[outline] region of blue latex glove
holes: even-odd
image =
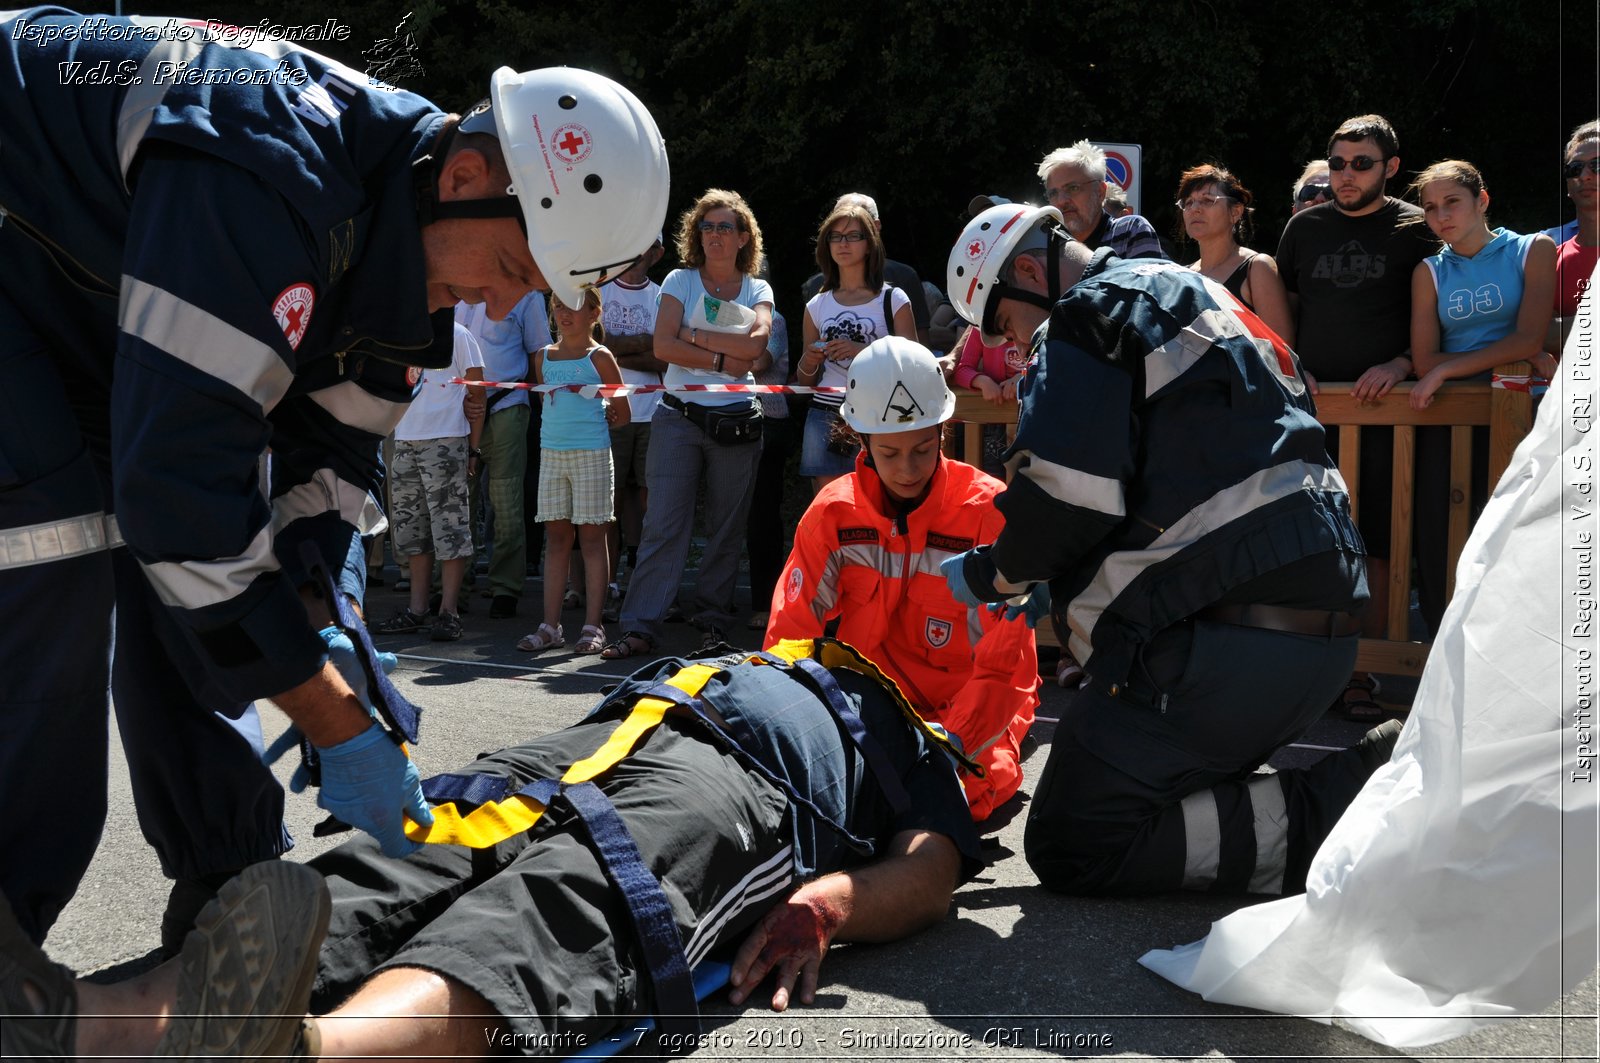
[[[940,569],[955,600],[969,607],[977,607],[984,604],[967,585],[964,570],[965,562],[971,550],[954,556],[941,563]]]
[[[374,836],[387,856],[402,857],[418,850],[421,846],[404,835],[403,812],[422,825],[432,824],[432,817],[422,791],[420,776],[413,761],[381,725],[376,722],[358,736],[330,747],[318,747],[322,781],[317,805],[345,822]]]
[[[399,858],[421,847],[404,836],[402,813],[409,813],[418,824],[429,825],[433,819],[421,790],[419,773],[410,758],[378,721],[353,641],[332,624],[319,632],[329,650],[329,659],[375,721],[364,733],[332,747],[317,747],[321,768],[321,790],[317,804],[349,825],[373,835],[379,841],[385,854]],[[378,654],[378,662],[387,675],[398,662],[393,653]],[[298,792],[306,783],[299,771],[290,788]]]
[[[1038,582],[1027,594],[1014,597],[1003,603],[991,603],[988,607],[991,613],[1002,614],[1005,620],[1023,619],[1029,629],[1036,629],[1041,619],[1050,613],[1051,601],[1048,583]]]

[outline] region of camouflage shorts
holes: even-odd
[[[466,436],[428,440],[396,441],[391,477],[391,534],[396,557],[409,557],[431,552],[441,561],[469,557],[473,552],[468,500]]]

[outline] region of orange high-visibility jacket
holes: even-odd
[[[876,473],[858,456],[855,473],[832,482],[819,493],[801,519],[790,556],[774,593],[766,642],[820,636],[827,621],[839,616],[838,638],[856,648],[888,673],[922,714],[958,736],[966,752],[985,767],[986,777],[966,776],[966,792],[974,819],[982,820],[1017,790],[1021,780],[1019,745],[1034,720],[1038,681],[1034,633],[1020,621],[1005,621],[980,608],[969,609],[952,598],[939,563],[977,545],[992,543],[1005,522],[992,501],[1005,485],[968,464],[941,458],[925,501],[911,512],[895,518]]]

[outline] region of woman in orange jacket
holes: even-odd
[[[839,618],[837,637],[862,652],[888,673],[922,714],[959,738],[966,752],[985,768],[984,777],[968,776],[964,782],[972,816],[981,821],[1016,791],[1021,781],[1020,743],[1033,722],[1038,678],[1033,630],[978,608],[969,609],[952,598],[939,564],[977,545],[993,542],[1004,523],[992,500],[1005,485],[971,466],[942,457],[943,426],[955,403],[932,352],[909,338],[887,337],[870,344],[852,362],[841,416],[865,443],[852,474],[826,485],[801,518],[791,553],[773,597],[767,642],[820,636],[829,620]],[[802,364],[821,355],[808,349]]]

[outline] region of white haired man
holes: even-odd
[[[1091,250],[1106,246],[1119,258],[1166,258],[1154,228],[1143,216],[1131,213],[1115,216],[1105,209],[1108,189],[1106,178],[1106,155],[1103,149],[1085,139],[1068,146],[1055,149],[1041,160],[1037,173],[1043,183],[1047,202],[1061,213],[1064,224],[1074,239]]]

